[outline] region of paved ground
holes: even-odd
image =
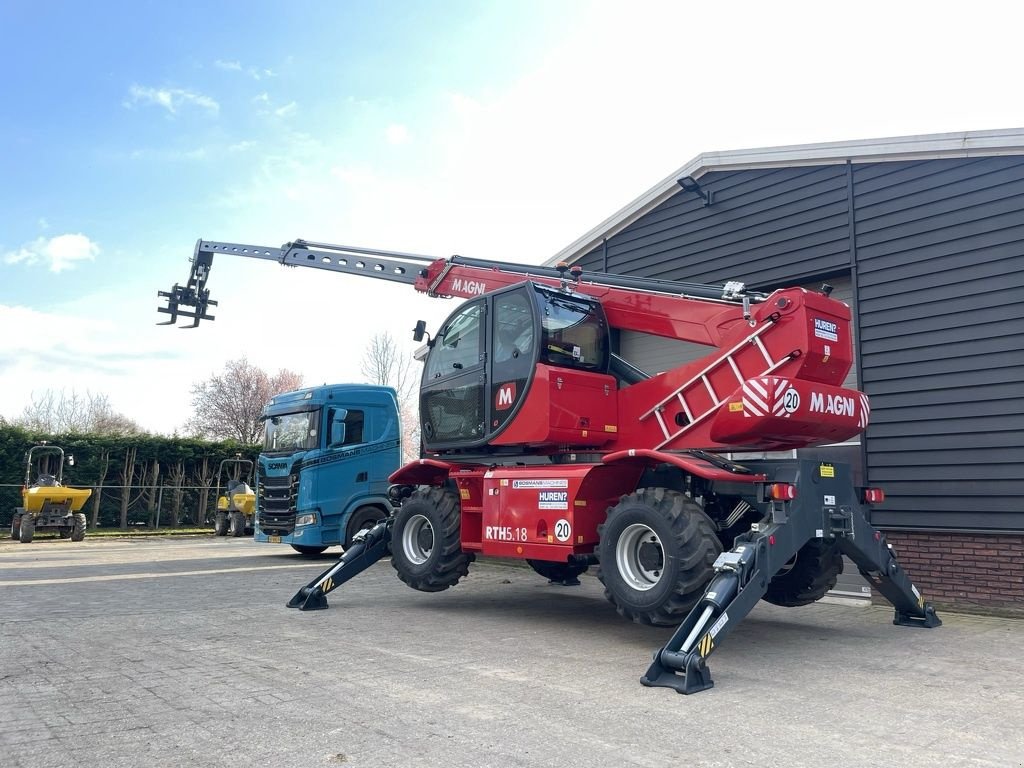
[[[467,580],[443,594],[421,594],[403,586],[385,561],[331,595],[331,610],[304,614],[283,607],[288,598],[334,558],[312,561],[248,541],[198,539],[0,542],[0,764],[5,768],[179,766],[503,766],[825,766],[1024,766],[1024,621],[943,614],[945,625],[933,631],[892,626],[890,610],[823,603],[797,610],[761,605],[710,659],[716,688],[690,697],[640,686],[637,680],[670,632],[623,623],[604,600],[597,580],[586,575],[581,588],[552,587],[530,571],[496,563],[475,563]]]

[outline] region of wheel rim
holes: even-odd
[[[664,572],[665,554],[664,547],[657,533],[646,525],[636,523],[627,527],[617,541],[615,551],[615,558],[618,571],[627,586],[638,591],[648,591],[658,584]]]
[[[404,528],[402,534],[402,549],[405,556],[412,564],[420,565],[426,562],[433,551],[434,539],[434,532],[430,521],[423,515],[418,514],[411,517]]]

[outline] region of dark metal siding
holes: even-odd
[[[866,441],[868,481],[886,487],[888,501],[875,512],[874,521],[883,526],[961,529],[1024,530],[1024,157],[1004,157],[833,165],[706,173],[698,182],[715,193],[714,205],[705,208],[698,197],[683,190],[580,259],[585,269],[710,282],[741,280],[755,287],[776,287],[849,272],[854,256],[863,389],[872,396],[873,414]],[[851,207],[847,174],[852,171],[854,200]]]
[[[868,479],[886,489],[887,501],[873,516],[881,526],[1024,530],[1024,159],[1015,156],[978,159],[858,165],[854,175],[863,388],[871,395],[872,421],[867,434]]]

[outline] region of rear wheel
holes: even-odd
[[[215,516],[214,527],[214,532],[216,536],[226,536],[228,532],[228,521],[227,514],[224,512],[218,511]]]
[[[11,529],[11,538],[16,541],[20,541],[20,528],[21,514],[15,514],[12,520]]]
[[[84,514],[80,513],[76,513],[73,517],[73,523],[70,535],[70,540],[76,542],[84,540],[86,529],[86,518]]]
[[[71,526],[61,526],[58,530],[58,534],[60,539],[66,539],[70,538],[72,531]]]
[[[309,556],[309,557],[318,555],[324,552],[328,548],[325,546],[312,546],[291,544],[291,546],[295,551],[304,556]]]
[[[797,553],[794,560],[789,563],[772,578],[762,599],[773,604],[788,607],[804,606],[820,599],[835,587],[838,575],[843,572],[843,560],[836,543],[818,539],[807,542]]]
[[[570,586],[579,584],[578,576],[587,571],[588,565],[575,565],[567,563],[537,560],[528,559],[527,562],[534,571],[551,582]]]
[[[346,535],[344,545],[346,550],[351,546],[354,536],[362,530],[367,530],[373,527],[381,520],[386,518],[387,514],[378,508],[370,506],[365,506],[357,509],[351,515],[346,528]]]
[[[599,527],[600,541],[598,550],[600,563],[599,577],[604,585],[606,598],[615,605],[619,614],[637,623],[665,626],[677,626],[701,597],[713,574],[713,564],[722,550],[714,525],[697,504],[679,492],[662,488],[645,488],[623,497],[609,512],[605,523]]]
[[[240,512],[236,511],[231,513],[228,534],[233,537],[242,537],[245,533],[245,516]]]
[[[401,580],[415,589],[427,592],[438,592],[453,586],[468,573],[468,566],[475,558],[475,554],[462,552],[460,537],[460,506],[458,494],[450,488],[432,487],[421,487],[403,504],[396,516],[392,532],[392,564]]]
[[[20,541],[23,543],[29,543],[33,540],[35,524],[35,520],[31,514],[25,514],[21,516],[20,527]]]

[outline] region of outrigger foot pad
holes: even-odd
[[[714,687],[709,668],[699,653],[678,654],[669,652],[675,663],[670,666],[664,665],[662,654],[666,652],[660,649],[655,655],[653,663],[646,673],[640,680],[641,684],[648,687],[665,687],[675,689],[678,693],[687,695],[700,692]],[[680,668],[681,674],[675,669]]]
[[[901,626],[909,626],[925,628],[934,628],[942,625],[942,620],[938,617],[934,608],[930,603],[924,603],[923,608],[923,615],[918,615],[901,610],[897,608],[894,615],[893,624]]]
[[[303,611],[312,610],[325,610],[329,607],[324,592],[318,587],[314,587],[304,586],[295,594],[287,604],[288,608],[298,608]]]

